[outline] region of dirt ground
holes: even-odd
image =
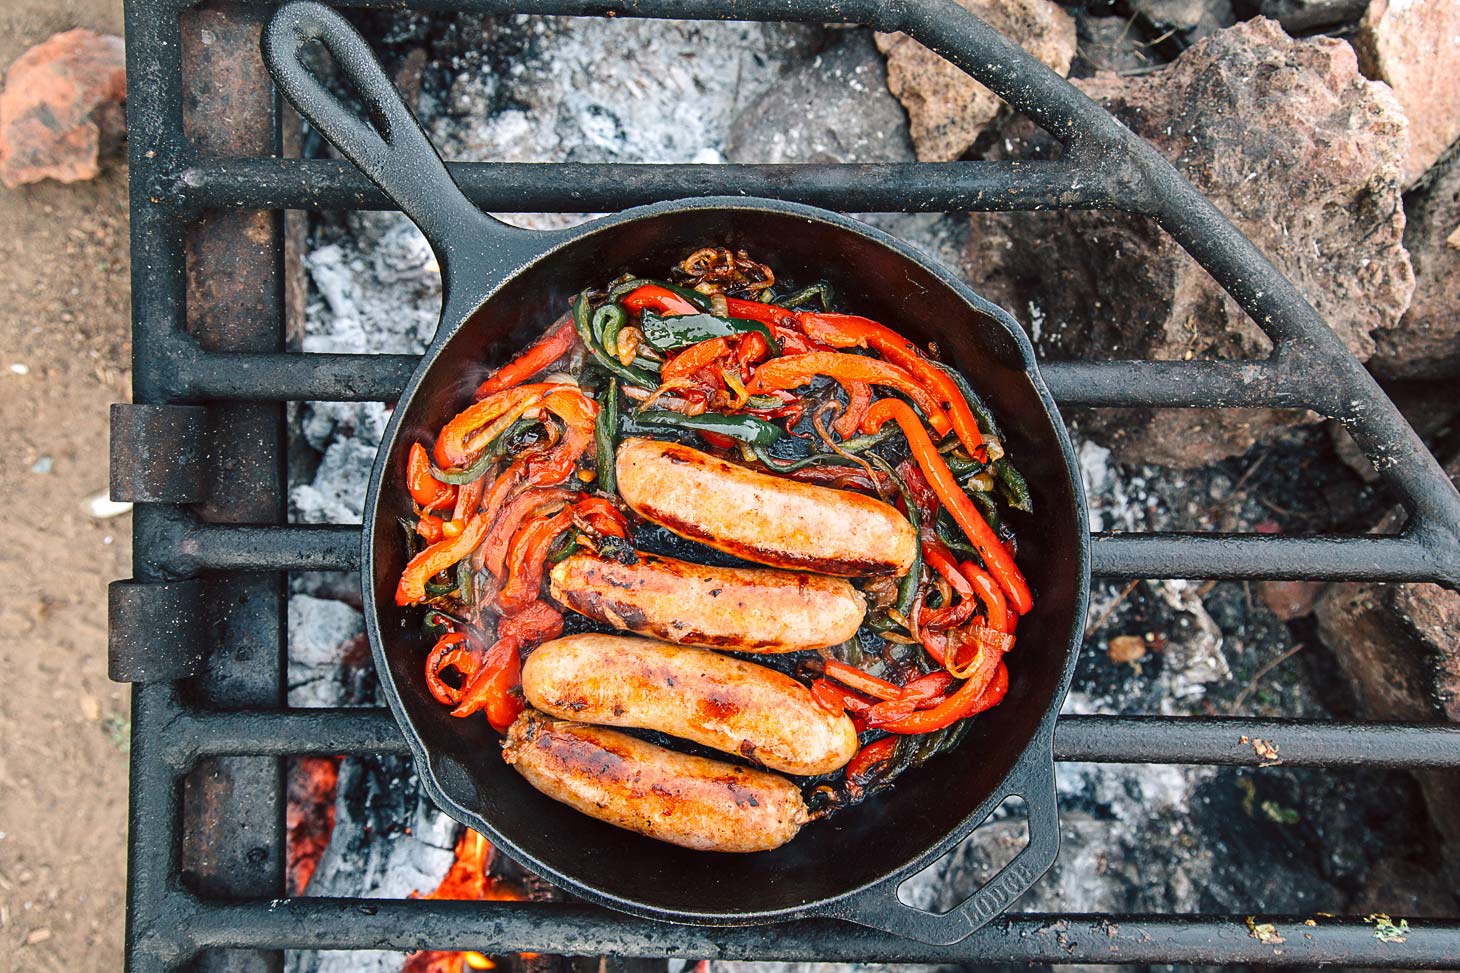
[[[117,164],[92,183],[0,189],[0,383],[0,497],[11,515],[0,521],[0,912],[0,971],[112,971],[121,969],[125,863],[128,702],[126,688],[109,682],[106,673],[106,582],[129,575],[130,517],[96,520],[83,509],[85,501],[107,489],[108,404],[128,398],[129,318],[125,168]],[[79,26],[120,34],[122,15],[120,0],[6,0],[0,7],[0,66],[56,31]]]

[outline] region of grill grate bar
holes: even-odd
[[[1460,768],[1460,725],[1405,723],[1390,724],[1237,718],[1193,718],[1069,715],[1058,721],[1055,742],[1055,759],[1061,761],[1242,766],[1262,766],[1266,759],[1241,738],[1260,739],[1276,746],[1282,766],[1342,767],[1377,766],[1400,768]],[[267,755],[409,753],[407,744],[386,709],[313,709],[270,712],[250,711],[228,713],[185,711],[174,724],[172,763],[180,769],[202,757],[233,754]]]
[[[1063,405],[1110,407],[1155,406],[1190,408],[1269,408],[1312,409],[1330,416],[1343,411],[1327,390],[1290,379],[1280,368],[1263,361],[1186,361],[1042,361],[1040,371],[1056,400]],[[390,401],[398,397],[418,362],[416,356],[319,353],[218,353],[189,348],[178,360],[169,397],[181,400],[241,400]]]
[[[1455,566],[1435,558],[1416,540],[1406,535],[1340,535],[1298,536],[1203,533],[1102,533],[1093,535],[1092,568],[1096,576],[1112,578],[1389,580],[1426,580],[1455,583]],[[170,518],[148,536],[147,557],[150,563],[169,575],[186,577],[217,570],[273,571],[356,570],[360,562],[360,530],[358,525],[220,525]]]
[[[1069,963],[1241,963],[1266,966],[1331,963],[1392,968],[1443,966],[1460,953],[1460,924],[1415,920],[1401,943],[1379,941],[1374,926],[1360,918],[1252,917],[1252,921],[1271,922],[1284,944],[1266,945],[1249,932],[1247,916],[1054,915],[1016,914],[992,922],[954,946],[929,946],[827,919],[767,927],[712,928],[672,925],[615,914],[588,905],[532,903],[473,903],[295,898],[282,900],[195,906],[187,929],[198,947],[349,949],[365,941],[373,948],[404,949],[424,948],[474,949],[494,955],[534,949],[546,928],[565,953],[576,955],[623,954],[660,957],[959,964],[966,962]]]
[[[705,194],[771,197],[852,212],[943,212],[1054,209],[1125,209],[1143,212],[1148,206],[1135,181],[1117,168],[1097,169],[1064,161],[990,162],[967,163],[890,163],[829,166],[801,164],[757,165],[721,164],[450,163],[448,169],[471,200],[491,212],[599,212]],[[270,159],[230,159],[198,162],[181,173],[174,190],[179,205],[192,208],[303,209],[396,209],[389,199],[350,164],[332,160]]]

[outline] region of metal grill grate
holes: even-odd
[[[1216,963],[1444,967],[1460,955],[1460,919],[1413,922],[1405,943],[1381,943],[1361,918],[1265,917],[1287,941],[1275,948],[1249,935],[1245,916],[1017,915],[996,921],[955,946],[930,947],[828,920],[740,930],[668,926],[579,905],[278,898],[282,891],[282,756],[406,752],[388,712],[283,709],[284,571],[353,569],[358,563],[358,528],[284,524],[282,427],[286,400],[393,400],[416,363],[413,357],[283,353],[283,209],[382,208],[386,200],[348,164],[280,158],[276,102],[256,50],[268,6],[246,2],[197,10],[185,0],[127,0],[135,403],[113,410],[113,497],[135,500],[134,580],[114,584],[110,609],[113,675],[134,685],[128,938],[128,967],[138,973],[189,966],[206,950],[252,950],[203,967],[277,969],[279,948],[469,948],[490,952],[904,962]],[[1460,587],[1460,496],[1391,403],[1285,278],[1165,161],[1086,98],[948,0],[465,0],[425,0],[417,8],[476,12],[849,22],[909,34],[973,75],[1063,142],[1066,155],[1056,162],[787,166],[476,164],[450,167],[469,197],[491,211],[595,211],[707,193],[766,195],[859,212],[1077,208],[1121,209],[1150,216],[1199,261],[1273,339],[1274,355],[1261,362],[1049,362],[1043,375],[1062,405],[1308,408],[1343,421],[1410,515],[1398,536],[1304,537],[1209,534],[1097,535],[1093,571],[1104,577],[1430,580]],[[1277,742],[1285,766],[1460,768],[1460,726],[1086,716],[1060,720],[1057,760],[1246,765],[1261,761],[1242,736]]]

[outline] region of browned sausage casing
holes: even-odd
[[[627,564],[578,553],[559,562],[550,572],[551,597],[578,613],[621,629],[674,642],[755,652],[778,653],[833,646],[852,638],[860,625],[867,607],[859,593],[843,579],[762,568],[728,568],[708,566],[643,553],[636,564]]]
[[[781,568],[804,569],[837,576],[905,575],[914,561],[918,539],[907,519],[887,503],[855,493],[789,480],[742,467],[681,444],[629,437],[617,448],[616,473],[619,493],[633,511],[679,535],[753,562]]]
[[[503,756],[535,789],[592,817],[650,837],[697,850],[751,852],[775,849],[793,838],[810,817],[799,791],[791,782],[775,774],[675,752],[613,730],[550,718],[529,708],[509,727]]]
[[[522,670],[522,689],[529,704],[550,715],[592,724],[655,730],[741,756],[783,773],[806,776],[825,774],[843,767],[857,751],[858,739],[852,721],[842,713],[832,714],[817,704],[803,684],[775,670],[707,650],[640,638],[600,634],[581,634],[545,642],[529,655]]]

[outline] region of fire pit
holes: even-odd
[[[1025,914],[999,919],[956,946],[928,947],[826,920],[755,930],[667,926],[566,902],[285,897],[285,757],[351,755],[397,759],[406,747],[384,710],[285,705],[285,571],[348,571],[358,566],[358,528],[285,522],[284,402],[393,400],[415,362],[411,355],[287,354],[282,311],[290,244],[279,209],[373,209],[385,203],[351,168],[328,160],[277,159],[275,105],[256,50],[264,10],[198,10],[139,0],[128,7],[137,405],[116,407],[113,438],[113,498],[137,501],[134,578],[112,588],[112,674],[134,683],[129,963],[132,970],[172,969],[203,953],[271,967],[279,949],[428,949],[505,954],[956,963],[987,961],[1442,966],[1460,952],[1460,920],[1415,921],[1401,934],[1381,936],[1360,916]],[[1066,144],[1064,159],[1050,162],[761,166],[486,163],[452,168],[476,203],[491,211],[598,211],[709,192],[777,196],[854,212],[1113,207],[1150,215],[1222,283],[1274,340],[1274,357],[1258,362],[1055,362],[1045,367],[1055,398],[1069,405],[1310,408],[1343,421],[1411,515],[1400,536],[1294,537],[1275,535],[1097,534],[1094,571],[1105,578],[1350,578],[1460,582],[1460,501],[1417,437],[1284,278],[1150,150],[959,9],[934,2],[910,8],[784,1],[759,4],[471,4],[480,13],[541,13],[850,21],[911,34],[967,70]],[[1387,768],[1460,768],[1460,732],[1448,727],[1093,715],[1062,718],[1055,749],[1062,761]]]

